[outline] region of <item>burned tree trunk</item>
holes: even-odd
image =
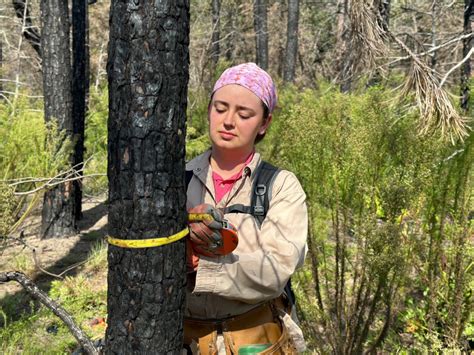
[[[287,40],[285,58],[285,63],[284,74],[283,78],[285,82],[293,82],[295,78],[295,73],[298,50],[298,34],[299,12],[299,0],[288,0],[288,13],[287,36]]]
[[[43,65],[43,82],[45,117],[46,122],[54,122],[57,126],[58,130],[64,132],[66,138],[72,139],[73,128],[72,117],[71,74],[68,5],[67,0],[41,0],[42,33],[41,42]],[[69,181],[59,185],[45,192],[42,213],[42,223],[41,228],[43,237],[66,236],[76,233],[74,194],[73,183]],[[59,146],[65,142],[58,142]]]
[[[186,198],[184,185],[185,125],[189,56],[189,0],[170,2],[144,2],[124,3],[118,0],[112,0],[110,16],[110,38],[108,52],[109,112],[108,131],[109,227],[110,235],[121,240],[158,238],[172,235],[186,228],[187,217],[185,208]],[[185,242],[181,240],[163,246],[135,249],[110,245],[108,252],[108,326],[106,334],[106,353],[178,353],[182,347],[182,325],[185,291]]]
[[[72,85],[72,93],[73,98],[72,105],[74,144],[73,165],[81,176],[84,157],[84,146],[85,124],[86,106],[89,84],[89,59],[88,36],[88,5],[87,0],[73,0],[72,9],[72,44],[73,48]],[[82,183],[80,179],[73,182],[74,190],[75,216],[76,220],[80,219],[82,215]]]
[[[467,113],[470,109],[469,105],[470,95],[470,83],[469,83],[471,76],[471,60],[469,59],[462,64],[461,71],[461,108]],[[464,8],[464,35],[472,34],[472,23],[474,20],[474,0],[464,0],[465,5]],[[466,57],[473,47],[474,43],[474,38],[470,37],[463,40],[463,57]]]
[[[219,59],[220,55],[220,0],[212,0],[212,36],[211,57],[214,69]]]
[[[256,37],[256,62],[258,66],[265,70],[268,68],[268,40],[267,17],[267,0],[255,0],[254,5],[254,26]]]

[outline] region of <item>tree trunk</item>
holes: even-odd
[[[220,0],[212,0],[212,42],[211,57],[213,65],[213,69],[214,69],[219,59],[220,53]]]
[[[437,45],[437,21],[439,16],[438,12],[437,0],[433,0],[431,6],[431,11],[430,15],[431,17],[431,48],[435,48]],[[431,58],[431,66],[432,72],[435,76],[435,70],[437,63],[437,51],[434,51],[430,54]]]
[[[263,69],[266,70],[268,69],[268,40],[267,17],[267,0],[254,0],[254,26],[256,37],[256,64]]]
[[[391,6],[391,0],[380,0],[379,4],[380,22],[381,26],[384,30],[386,32],[388,31],[389,27],[390,12]]]
[[[3,40],[0,35],[0,79],[3,79],[4,75],[3,74]],[[4,99],[3,92],[3,82],[4,81],[0,80],[0,100],[2,100]]]
[[[284,82],[294,82],[295,78],[295,73],[297,57],[298,49],[298,33],[299,11],[299,0],[288,0],[288,13],[287,36],[287,40],[285,57]]]
[[[57,124],[58,130],[65,132],[67,138],[72,139],[73,128],[72,117],[71,72],[69,34],[68,0],[41,0],[42,30],[41,43],[43,62],[43,82],[45,117],[46,122],[53,122]],[[41,229],[43,237],[66,236],[76,233],[75,212],[73,182],[66,182],[45,192],[42,213],[42,222]]]
[[[461,70],[461,108],[467,113],[470,109],[469,105],[470,95],[470,89],[471,67],[471,59],[465,61],[462,65]],[[464,35],[472,34],[472,23],[474,16],[474,0],[464,0],[465,5],[464,8]],[[467,56],[474,44],[474,38],[472,37],[463,40],[463,58]]]
[[[84,157],[84,137],[85,131],[86,99],[88,93],[89,83],[89,66],[88,33],[87,29],[88,25],[88,5],[87,0],[73,0],[72,9],[72,43],[73,47],[72,92],[73,99],[72,103],[73,121],[74,146],[73,165],[76,171],[82,170]],[[76,180],[73,184],[74,188],[75,206],[75,216],[78,221],[82,216],[82,180]],[[78,173],[82,176],[82,171]]]
[[[234,50],[235,50],[234,46],[236,41],[235,40],[236,36],[235,35],[236,31],[235,20],[235,14],[232,9],[228,6],[226,11],[226,15],[225,32],[225,56],[226,61],[233,63],[234,57]],[[236,7],[239,5],[232,1],[232,5]]]
[[[109,229],[111,236],[121,239],[145,239],[169,236],[182,230],[187,226],[186,199],[184,184],[185,133],[187,92],[189,69],[189,0],[170,2],[149,1],[124,3],[118,0],[112,0],[110,15],[110,38],[108,52],[109,112],[108,131]],[[106,352],[110,354],[153,353],[158,354],[179,353],[182,347],[182,324],[184,309],[186,274],[185,265],[185,244],[182,240],[158,247],[131,249],[110,245],[108,251],[108,327],[106,333]]]
[[[23,35],[38,55],[39,59],[42,57],[41,52],[41,37],[36,27],[33,26],[32,21],[30,14],[29,3],[26,2],[26,0],[11,0],[15,11],[16,16],[22,21],[23,27]]]

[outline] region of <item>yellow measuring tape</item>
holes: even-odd
[[[189,230],[186,226],[186,228],[179,232],[170,236],[166,237],[159,238],[141,239],[132,239],[128,240],[124,239],[120,239],[109,236],[107,238],[108,243],[115,246],[125,248],[145,248],[156,247],[172,243],[177,241],[183,238],[189,234]],[[213,219],[212,215],[208,214],[196,213],[188,214],[188,220],[191,221],[214,220]]]
[[[128,240],[115,238],[109,235],[107,238],[108,243],[112,245],[124,248],[145,248],[156,247],[172,243],[177,241],[185,237],[189,233],[189,229],[186,228],[181,231],[173,235],[167,237],[159,238],[142,239],[136,240],[138,239],[132,239]]]

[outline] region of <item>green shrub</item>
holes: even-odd
[[[280,92],[280,100],[290,104],[275,113],[274,123],[275,135],[270,134],[265,147],[267,156],[281,167],[285,167],[297,174],[307,194],[310,216],[310,263],[313,306],[303,305],[303,309],[317,318],[305,325],[313,346],[324,352],[336,352],[373,350],[382,346],[384,340],[393,336],[391,325],[404,327],[403,322],[392,315],[407,308],[405,294],[417,294],[430,284],[448,288],[448,282],[442,278],[436,256],[448,255],[440,251],[447,248],[453,251],[453,256],[445,259],[453,270],[461,257],[472,261],[472,252],[455,253],[463,239],[466,244],[466,232],[470,230],[465,217],[457,225],[466,227],[463,238],[454,224],[435,234],[430,218],[439,221],[449,217],[448,209],[439,208],[443,199],[454,207],[453,198],[441,192],[447,188],[472,189],[472,180],[467,179],[467,171],[455,173],[450,181],[440,175],[440,166],[447,170],[443,161],[460,148],[468,155],[468,141],[460,147],[453,147],[435,136],[422,137],[417,134],[417,117],[411,110],[398,107],[391,98],[391,92],[378,87],[370,88],[363,93],[343,94],[336,89],[322,85],[318,91],[308,90],[295,95],[295,88],[289,88]],[[432,320],[428,332],[418,331],[421,343],[428,345],[435,333],[443,347],[450,347],[443,334],[432,325],[443,320],[439,315],[439,295],[429,291],[420,303],[421,310]],[[446,294],[443,307],[454,311],[453,304],[470,314],[468,301]],[[461,334],[465,323],[459,316],[456,327]],[[463,199],[463,210],[469,210],[469,200]],[[470,276],[458,270],[458,278]],[[472,167],[472,158],[464,163]],[[466,289],[466,284],[457,283],[462,289]],[[455,343],[460,338],[451,336]]]

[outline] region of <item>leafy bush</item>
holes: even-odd
[[[449,289],[447,280],[442,278],[437,257],[445,256],[453,279],[457,269],[459,291],[456,296],[445,294],[442,307],[454,313],[454,303],[461,314],[470,314],[470,301],[459,296],[467,289],[466,276],[459,264],[466,266],[473,257],[472,249],[460,251],[459,245],[465,245],[468,231],[472,231],[464,216],[441,232],[436,232],[432,222],[449,218],[450,207],[455,209],[454,197],[441,193],[458,185],[457,192],[472,190],[472,172],[467,171],[451,174],[452,179],[446,179],[446,173],[453,168],[445,159],[462,148],[466,166],[472,166],[472,156],[469,141],[457,147],[449,146],[436,136],[422,137],[417,134],[417,116],[412,112],[396,106],[389,91],[381,88],[372,88],[361,94],[342,94],[337,90],[323,85],[318,92],[309,90],[295,95],[295,88],[288,88],[280,93],[281,102],[291,96],[290,103],[275,114],[273,132],[266,140],[264,149],[268,157],[279,165],[295,172],[301,180],[307,194],[310,214],[310,259],[309,268],[314,289],[307,294],[313,297],[315,308],[305,302],[302,307],[307,314],[313,314],[316,319],[304,323],[314,346],[323,352],[358,352],[379,348],[387,337],[397,338],[403,348],[403,339],[390,331],[403,326],[403,319],[394,316],[408,308],[405,295],[418,295],[430,285],[436,289],[418,297],[416,305],[426,314],[428,332],[419,331],[420,349],[432,342],[433,333],[444,346],[460,345],[466,317],[458,316],[451,328],[457,328],[457,336],[450,336],[451,344],[447,342],[439,323],[448,325],[439,312],[439,287]],[[473,209],[465,191],[462,200],[463,210]],[[297,279],[304,283],[308,282],[307,269]],[[446,209],[441,208],[443,200],[450,206]],[[452,257],[442,251],[451,249]]]

